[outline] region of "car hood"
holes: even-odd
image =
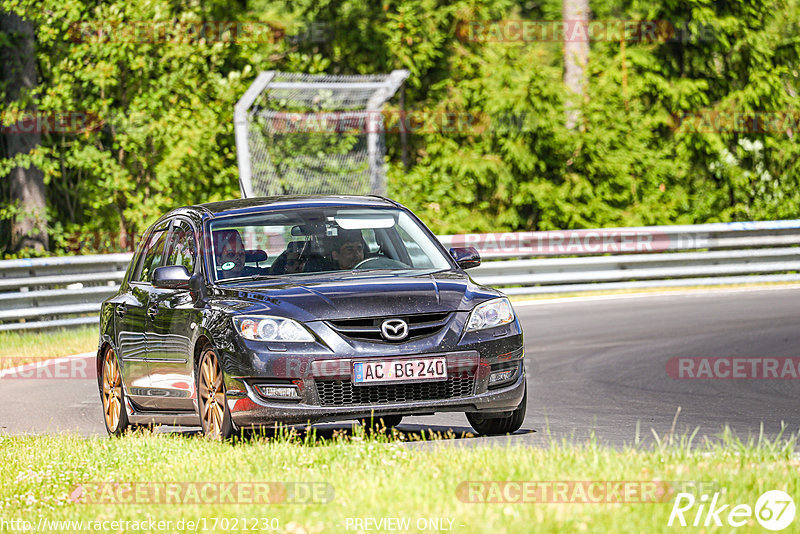
[[[424,274],[390,273],[352,275],[348,273],[327,277],[320,276],[240,283],[230,287],[221,286],[215,299],[217,305],[225,307],[238,314],[248,313],[269,314],[292,317],[304,321],[383,316],[394,316],[447,311],[470,310],[479,302],[502,295],[497,291],[474,283],[466,274],[454,270]]]

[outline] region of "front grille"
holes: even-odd
[[[452,313],[448,312],[433,313],[386,317],[376,317],[335,320],[327,321],[330,326],[340,334],[345,337],[360,341],[387,342],[381,335],[380,326],[382,322],[388,318],[394,318],[403,319],[408,324],[409,336],[399,342],[405,342],[414,340],[434,334],[442,329],[448,322]]]
[[[350,380],[316,380],[316,387],[322,406],[346,406],[388,404],[417,401],[438,400],[465,397],[473,395],[475,382],[473,377],[467,378],[452,378],[445,381],[433,382],[422,382],[406,384],[373,385],[365,386],[354,386]]]

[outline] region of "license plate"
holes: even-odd
[[[447,380],[447,366],[445,357],[436,357],[434,358],[400,359],[395,360],[373,361],[355,362],[353,366],[353,383],[357,385],[366,385],[376,383]]]

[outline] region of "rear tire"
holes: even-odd
[[[233,436],[236,431],[226,400],[226,395],[224,379],[224,375],[218,359],[214,351],[210,345],[206,345],[202,350],[197,371],[197,394],[199,415],[204,437],[214,440],[226,440]]]
[[[121,373],[118,361],[114,350],[109,347],[104,355],[101,370],[100,392],[104,414],[105,427],[110,436],[120,436],[131,427],[125,407],[125,399]]]
[[[483,417],[478,413],[467,413],[465,414],[472,428],[480,435],[497,435],[513,433],[521,427],[526,414],[527,400],[527,385],[525,382],[525,390],[521,404],[508,416],[504,417],[493,417],[489,418]]]

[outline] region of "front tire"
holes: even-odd
[[[236,430],[232,420],[230,412],[227,406],[224,379],[224,375],[217,357],[211,346],[207,345],[201,353],[197,376],[198,408],[203,434],[207,439],[220,440],[227,439],[234,435]]]
[[[387,416],[382,416],[378,419],[385,425],[386,429],[391,428],[398,426],[402,422],[403,416],[401,415],[391,415]]]
[[[369,419],[363,419],[360,421],[361,425],[368,429],[375,430],[379,430],[383,429],[388,430],[399,425],[404,417],[403,415],[383,415],[379,416],[375,416]]]
[[[104,415],[105,426],[108,433],[113,436],[120,436],[131,426],[125,408],[125,401],[120,368],[113,348],[108,348],[103,358],[102,371],[102,380],[100,386],[100,391]]]
[[[527,400],[527,383],[521,404],[508,416],[504,417],[493,417],[489,418],[483,417],[478,413],[467,413],[465,414],[472,428],[480,435],[497,435],[513,433],[521,427],[526,414]]]

